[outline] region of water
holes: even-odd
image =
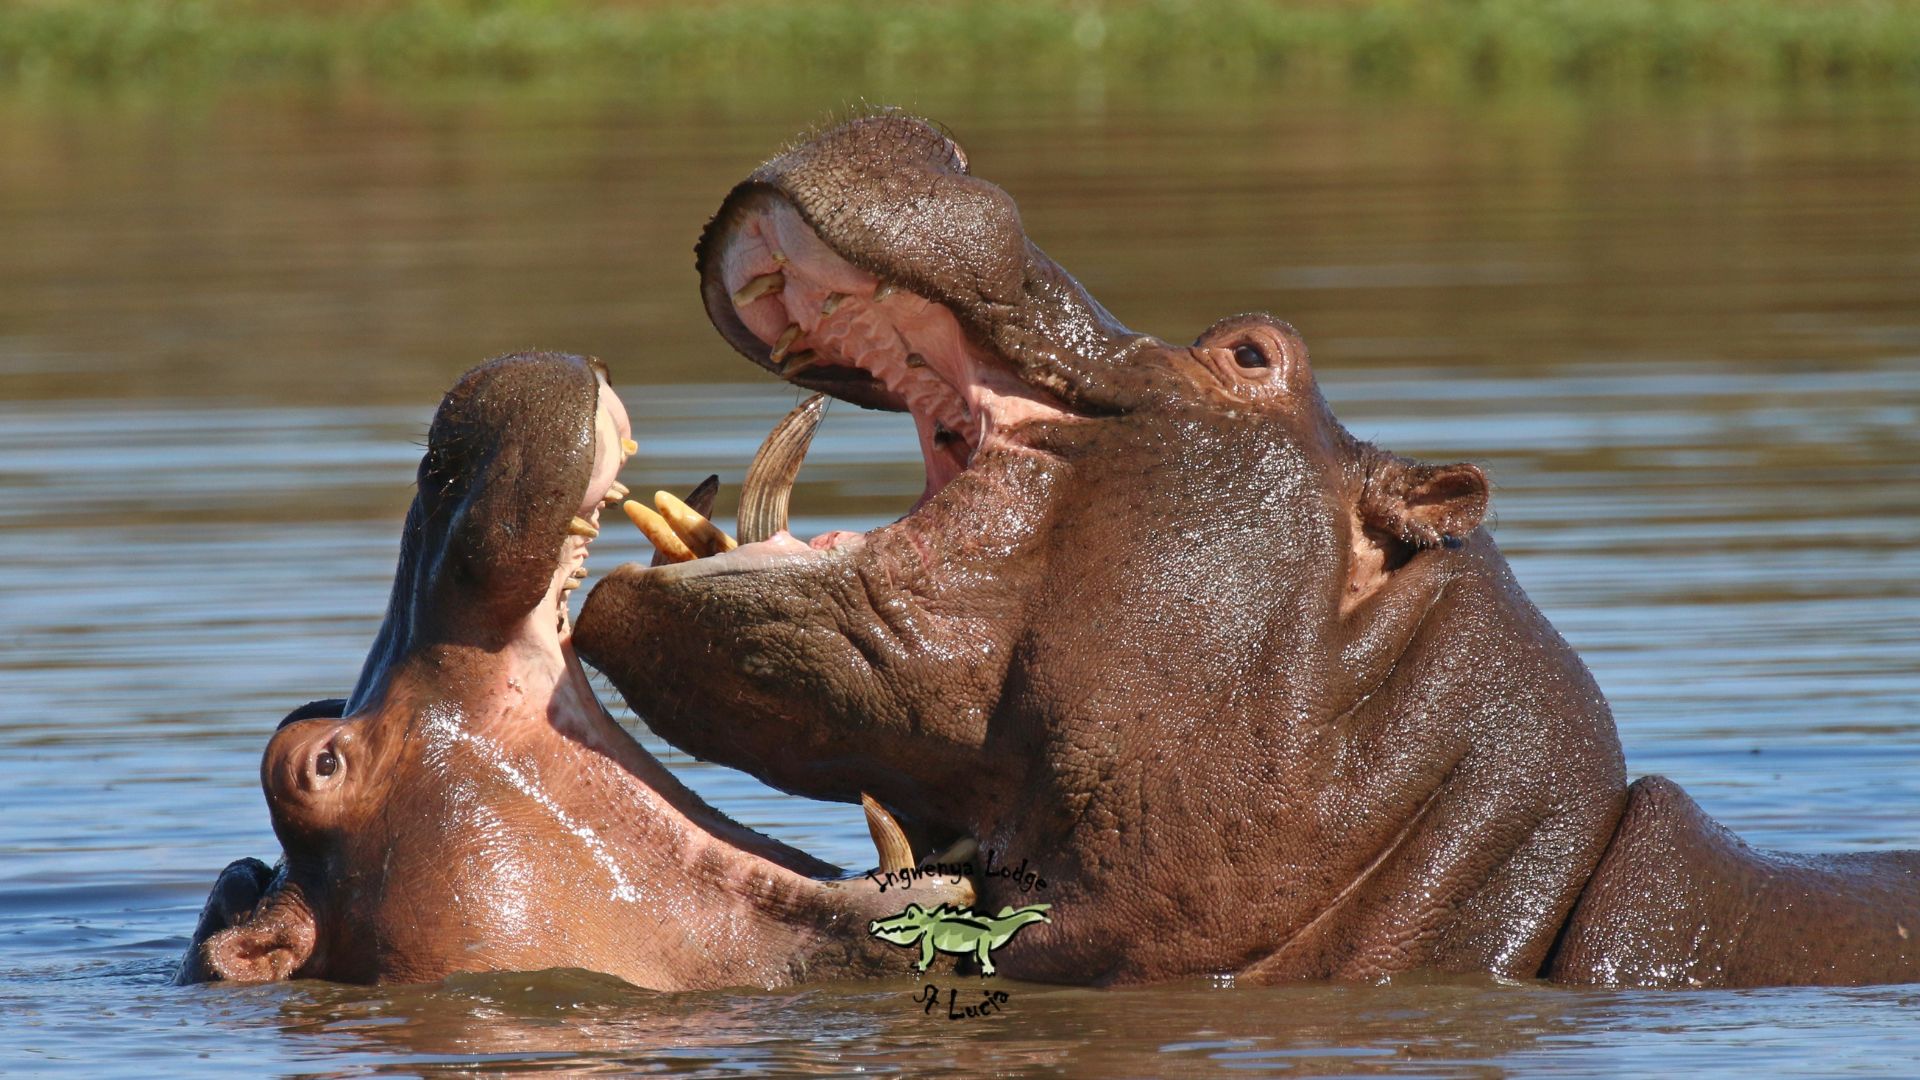
[[[909,980],[774,992],[654,995],[585,973],[478,976],[420,988],[165,986],[209,883],[230,858],[275,853],[254,770],[271,723],[290,706],[349,686],[381,610],[417,447],[438,394],[472,361],[529,344],[597,353],[612,363],[644,445],[624,476],[635,488],[684,487],[712,470],[736,485],[754,444],[794,397],[730,355],[694,301],[690,245],[727,186],[840,98],[569,102],[498,96],[452,103],[286,97],[0,102],[0,1069],[109,1075],[637,1069],[708,1076],[763,1071],[1151,1076],[1364,1073],[1439,1075],[1810,1072],[1909,1075],[1920,1068],[1920,987],[1673,993],[1576,991],[1479,979],[1406,978],[1389,987],[1184,985],[1113,993],[1015,985],[1005,1015],[967,1022],[922,1014]],[[1014,191],[1032,234],[1131,325],[1182,338],[1231,311],[1268,307],[1302,327],[1329,396],[1352,429],[1403,452],[1483,462],[1495,479],[1496,534],[1530,593],[1586,658],[1615,705],[1631,771],[1666,773],[1751,842],[1814,852],[1920,847],[1920,113],[1920,100],[1890,98],[1459,101],[1131,99],[1094,86],[1061,101],[922,99],[966,141],[978,170]],[[920,472],[907,424],[840,406],[831,413],[795,497],[800,531],[868,527],[907,509]],[[857,809],[788,799],[649,742],[683,777],[738,818],[845,865],[871,861]],[[613,531],[596,544],[596,568],[644,553],[639,537]]]

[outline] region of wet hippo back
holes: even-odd
[[[1581,984],[1680,987],[1887,983],[1913,980],[1920,966],[1920,851],[1807,856],[1755,850],[1710,818],[1672,781],[1652,775],[1635,783],[1614,839],[1581,895],[1547,970],[1554,980]]]

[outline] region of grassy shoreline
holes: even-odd
[[[1276,3],[1247,0],[961,0],[953,4],[861,3],[845,0],[713,0],[689,5],[623,0],[13,0],[0,6],[0,86],[295,82],[328,85],[414,86],[456,81],[651,84],[732,79],[779,94],[783,79],[950,79],[997,71],[1020,83],[1097,75],[1109,80],[1199,79],[1229,83],[1295,82],[1406,90],[1599,85],[1801,86],[1862,83],[1920,85],[1920,0],[1314,0]]]

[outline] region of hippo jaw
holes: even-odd
[[[894,905],[821,861],[734,823],[699,799],[621,729],[601,705],[572,648],[566,597],[581,581],[601,508],[627,494],[614,476],[634,448],[625,411],[597,360],[535,353],[502,358],[473,370],[450,392],[435,419],[405,532],[390,610],[352,697],[297,709],[278,728],[262,760],[262,783],[286,858],[274,874],[251,860],[228,868],[182,968],[181,981],[318,977],[357,982],[429,981],[457,971],[581,966],[657,989],[780,984],[814,973],[889,967],[892,960],[859,929]],[[967,885],[934,886],[964,903]]]

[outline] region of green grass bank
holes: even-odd
[[[832,77],[835,81],[999,77],[1022,82],[1094,76],[1110,81],[1298,82],[1398,89],[1624,84],[1793,85],[1920,82],[1920,0],[1320,0],[1311,3],[1244,0],[963,0],[953,3],[859,3],[848,0],[712,0],[690,4],[613,0],[0,0],[0,86],[169,82],[212,83],[427,84],[457,81],[623,83],[730,80],[775,91],[783,78]]]

